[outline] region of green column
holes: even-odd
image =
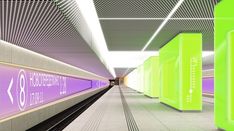
[[[215,67],[214,65],[215,71],[215,123],[218,128],[224,129],[228,131],[233,131],[234,129],[234,95],[234,70],[233,72],[234,65],[233,61],[234,51],[234,12],[234,1],[232,0],[221,0],[215,8]]]
[[[144,62],[144,94],[150,97],[159,97],[159,87],[160,83],[159,76],[159,58],[157,56],[153,56],[151,57]]]
[[[138,78],[139,86],[138,84],[139,88],[139,92],[143,93],[144,91],[144,66],[142,65],[141,64],[138,68]]]
[[[148,59],[144,62],[143,67],[144,65],[144,94],[148,96],[151,96],[150,85],[150,71],[151,73],[150,64],[150,60]]]
[[[229,70],[229,76],[228,80],[229,82],[228,91],[229,95],[228,93],[229,99],[228,98],[229,105],[229,110],[228,114],[229,112],[228,116],[230,116],[229,119],[231,123],[232,127],[231,130],[234,130],[234,81],[233,83],[234,75],[234,59],[230,56],[234,56],[234,30],[232,33],[231,31],[229,38],[230,36],[229,51],[228,50],[229,61],[230,65],[228,66]]]
[[[160,86],[160,101],[175,108],[179,110],[202,110],[202,35],[199,33],[181,33],[159,50],[161,76],[160,81],[161,81]]]
[[[141,80],[141,76],[142,78],[141,73],[141,69],[139,65],[135,70],[136,70],[136,89],[138,92],[142,92],[141,91],[143,88],[141,84],[142,83]],[[141,90],[141,88],[142,88],[142,89]]]

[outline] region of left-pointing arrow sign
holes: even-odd
[[[12,104],[13,104],[13,98],[11,93],[11,89],[13,84],[13,78],[12,78],[8,87],[8,88],[7,92]]]

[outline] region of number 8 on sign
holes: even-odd
[[[19,109],[22,111],[24,110],[27,102],[27,85],[26,78],[26,74],[24,70],[20,70],[19,75],[18,73],[17,85],[16,89],[17,95],[17,101]]]

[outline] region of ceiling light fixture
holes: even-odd
[[[91,47],[99,58],[101,62],[105,65],[106,68],[115,79],[116,75],[114,69],[111,65],[111,64],[108,60],[109,53],[104,36],[98,17],[95,6],[93,0],[76,0],[78,6],[89,28],[88,30],[90,30],[92,39],[91,46]]]
[[[142,49],[141,51],[145,51],[146,49],[157,35],[158,35],[161,30],[166,24],[173,15],[185,0],[179,0],[177,4],[176,5],[169,14],[159,27],[151,37],[149,40]]]

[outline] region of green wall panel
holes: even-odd
[[[160,49],[159,53],[160,69],[161,70],[160,75],[160,101],[175,108],[179,110],[202,110],[202,35],[199,33],[181,33],[172,40],[170,42]]]
[[[151,57],[144,62],[144,94],[151,97],[159,97],[159,87],[160,83],[159,76],[159,58],[157,56],[153,56]]]
[[[233,97],[234,91],[234,80],[234,70],[233,72],[234,65],[233,61],[234,51],[234,16],[234,10],[233,5],[234,7],[234,1],[232,0],[222,0],[215,8],[215,68],[215,120],[216,126],[219,128],[224,129],[228,131],[233,131],[234,129],[234,104],[233,106],[234,100],[234,95]]]
[[[144,67],[145,66],[141,65],[137,68],[138,70],[138,81],[139,85],[138,89],[140,89],[138,91],[142,93],[144,92]]]
[[[151,83],[150,78],[150,74],[151,70],[150,65],[150,60],[148,59],[144,62],[143,66],[144,64],[144,94],[148,96],[151,96],[150,81]]]
[[[232,128],[229,128],[233,130],[234,130],[234,81],[233,83],[234,75],[234,59],[230,56],[234,56],[234,31],[230,33],[230,37],[229,52],[228,50],[229,56],[229,62],[230,60],[229,64],[230,62],[229,68],[230,72],[229,70],[229,79],[228,77],[229,81],[228,91],[229,95],[228,93],[229,99],[228,98],[229,105],[229,115],[227,115],[231,117],[229,118],[232,126]]]

